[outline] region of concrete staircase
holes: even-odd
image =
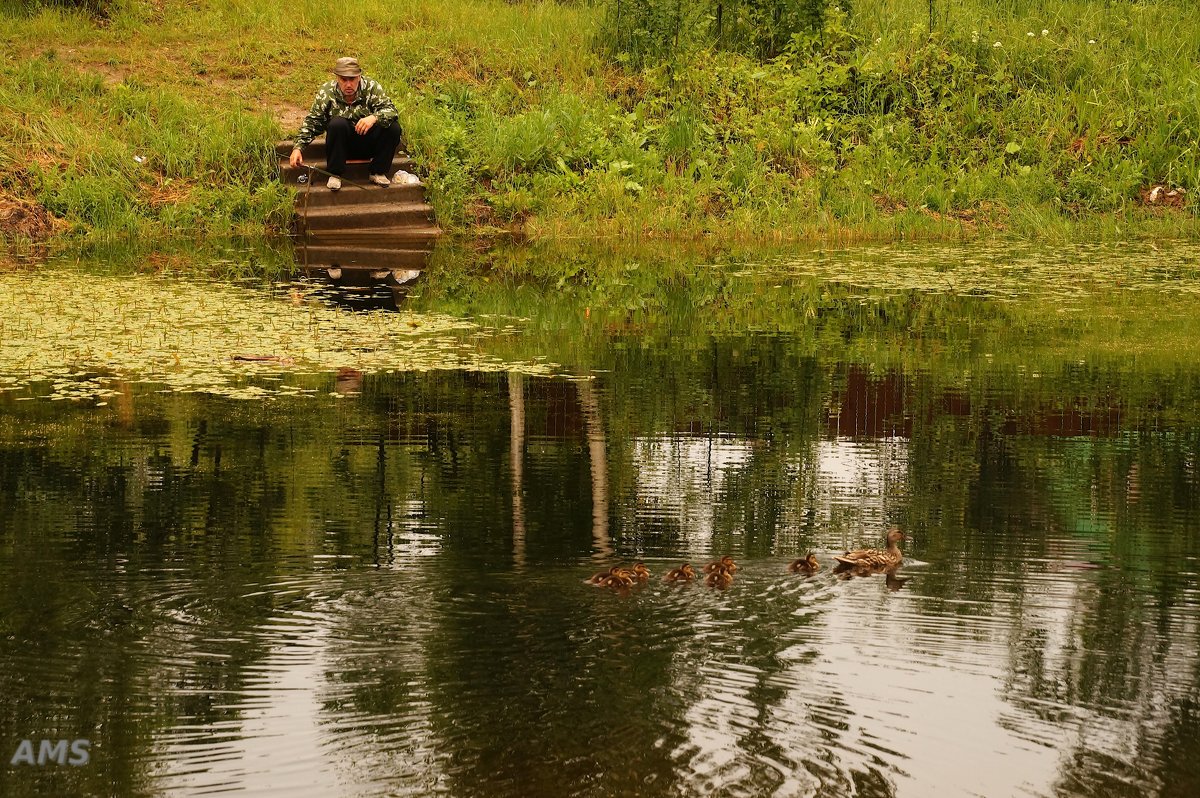
[[[435,223],[432,207],[425,201],[425,185],[379,187],[368,182],[368,161],[348,161],[341,190],[334,192],[325,187],[328,175],[309,168],[326,169],[325,141],[322,136],[303,149],[304,165],[294,169],[288,162],[293,142],[284,140],[277,145],[280,180],[298,188],[295,203],[296,258],[305,275],[329,277],[336,285],[406,284],[414,281],[413,273],[422,270],[441,232]],[[398,170],[413,171],[412,160],[399,153],[388,172],[389,176]]]

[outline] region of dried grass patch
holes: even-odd
[[[185,201],[191,194],[191,187],[185,183],[173,183],[169,184],[162,184],[146,189],[146,200],[152,208],[159,208],[166,205],[179,204]]]
[[[0,191],[0,239],[25,239],[36,242],[45,240],[59,230],[67,226],[65,222],[55,217],[39,204],[4,193]]]

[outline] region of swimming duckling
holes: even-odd
[[[614,588],[618,589],[631,587],[634,583],[634,579],[628,570],[620,569],[614,569],[615,572],[608,576],[598,584],[603,587]]]
[[[898,545],[900,541],[906,540],[906,536],[896,527],[892,527],[886,535],[887,546],[886,550],[872,549],[862,549],[846,552],[842,555],[837,555],[833,558],[839,563],[834,567],[836,571],[855,570],[861,570],[878,571],[899,566],[903,559],[903,554]]]
[[[810,575],[820,570],[820,563],[811,551],[805,557],[794,560],[789,566],[789,571],[793,573],[800,573]]]
[[[639,561],[633,565],[629,572],[638,582],[645,582],[650,578],[651,573],[644,563]]]
[[[608,570],[595,573],[584,582],[591,584],[599,584],[608,576],[613,572],[611,571],[617,567],[615,566]]]
[[[706,583],[709,587],[720,588],[722,589],[728,587],[733,582],[733,574],[731,570],[718,567],[709,572],[706,577]]]
[[[630,573],[618,565],[612,566],[609,570],[598,572],[585,581],[590,584],[597,585],[604,585],[605,581],[614,578],[620,578]]]
[[[691,581],[695,576],[695,569],[688,563],[683,563],[680,567],[670,570],[663,579],[668,582]]]
[[[713,561],[704,566],[704,571],[707,575],[719,570],[726,571],[731,575],[739,568],[729,555],[724,555],[718,560]]]

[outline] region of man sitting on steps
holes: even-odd
[[[371,158],[369,181],[380,186],[418,183],[418,177],[402,170],[390,181],[386,174],[401,140],[401,129],[394,105],[379,83],[363,75],[357,60],[351,57],[337,58],[333,71],[335,79],[321,86],[295,140],[289,161],[293,169],[303,164],[302,149],[323,131],[326,135],[327,185],[331,191],[340,190],[347,157]]]

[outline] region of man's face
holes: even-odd
[[[340,76],[336,76],[339,88],[347,102],[352,100],[358,91],[361,76],[346,77]]]

